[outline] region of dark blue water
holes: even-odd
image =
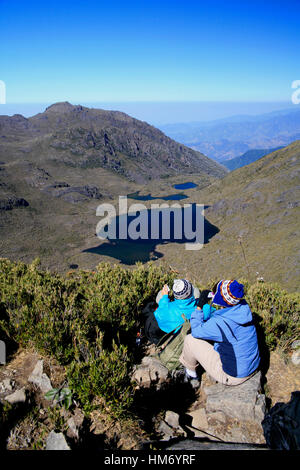
[[[133,199],[143,201],[148,201],[160,199],[161,200],[169,201],[173,201],[180,200],[188,198],[189,197],[181,193],[167,196],[155,197],[150,194],[146,195],[139,195],[139,191],[137,191],[137,192],[126,195],[129,199]]]
[[[118,259],[122,264],[132,265],[139,261],[144,263],[154,259],[163,257],[162,253],[156,251],[156,246],[160,244],[171,243],[177,243],[181,244],[188,243],[193,243],[194,239],[186,238],[184,227],[184,219],[182,216],[182,234],[181,239],[176,235],[174,225],[175,215],[172,215],[170,221],[170,235],[166,239],[163,234],[163,224],[159,225],[159,229],[155,237],[146,239],[140,238],[134,240],[128,237],[127,239],[119,239],[116,237],[102,241],[98,245],[83,251],[85,252],[108,256]],[[219,229],[204,218],[204,224],[203,228],[204,232],[203,242],[208,243],[210,238],[219,232]],[[124,215],[114,217],[111,223],[116,224],[116,234],[119,235],[119,228]],[[150,209],[140,212],[146,212],[149,230],[148,232],[150,235],[152,226],[151,211]],[[193,211],[187,223],[191,224],[190,220],[192,220],[193,230],[196,230],[195,223],[195,205],[193,205]],[[136,217],[129,215],[127,217],[127,232],[131,223]],[[160,214],[160,223],[162,220],[162,214]],[[185,250],[184,245],[180,249]],[[177,210],[181,212],[182,208]]]
[[[198,185],[192,182],[185,182],[187,183],[177,184],[173,185],[174,188],[180,190],[182,190],[194,188],[198,186]]]

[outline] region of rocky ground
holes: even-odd
[[[9,412],[10,421],[3,425],[0,448],[9,450],[24,449],[65,449],[92,448],[100,450],[121,449],[187,449],[206,448],[210,449],[241,448],[246,449],[265,448],[265,440],[261,423],[267,410],[279,401],[286,402],[290,401],[292,391],[300,390],[299,357],[298,341],[289,357],[277,351],[270,354],[269,367],[265,376],[260,372],[241,385],[234,387],[226,387],[213,381],[204,373],[201,378],[201,386],[196,390],[180,389],[173,383],[164,367],[147,356],[135,369],[133,377],[137,382],[137,391],[141,393],[140,400],[147,412],[143,415],[142,406],[137,403],[137,412],[141,412],[140,420],[119,421],[112,419],[103,411],[95,410],[87,418],[75,400],[72,408],[68,410],[54,402],[45,399],[45,393],[53,388],[63,386],[65,382],[65,370],[52,359],[40,357],[35,351],[18,350],[8,364],[0,367],[0,401],[4,407],[4,413]]]

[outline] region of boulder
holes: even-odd
[[[261,392],[261,372],[258,372],[252,377],[240,385],[234,386],[226,386],[219,383],[209,387],[203,387],[207,398],[206,403],[206,411],[209,412],[222,411],[223,413],[231,418],[235,418],[241,421],[254,421],[260,424],[264,416],[266,407],[265,396],[259,392]]]
[[[208,425],[206,412],[204,408],[199,408],[197,409],[189,412],[188,415],[192,418],[191,423],[192,428],[195,428],[200,431],[202,430],[206,430],[208,429]]]
[[[0,382],[0,393],[3,392],[7,391],[9,392],[13,390],[14,385],[14,381],[8,378],[7,378]]]
[[[44,393],[46,393],[53,388],[52,387],[49,377],[43,372],[43,360],[39,360],[33,370],[28,379],[29,382],[34,384]]]
[[[299,366],[300,364],[300,349],[296,349],[293,353],[291,357],[291,360],[294,365]]]
[[[48,436],[46,442],[46,450],[71,450],[67,443],[63,433],[56,433],[55,431],[51,431]]]
[[[167,441],[175,437],[175,430],[170,426],[163,420],[162,420],[159,425],[158,428],[158,432],[162,435],[162,439],[163,441],[167,440]]]
[[[179,416],[177,413],[168,410],[165,415],[165,419],[164,419],[167,424],[173,428],[177,429],[180,428],[179,421]]]
[[[132,379],[137,382],[139,386],[147,388],[152,385],[156,384],[159,389],[161,384],[167,381],[169,373],[168,369],[164,366],[163,366],[159,360],[151,356],[147,356],[143,358],[141,365],[137,366],[132,376]]]
[[[77,408],[74,412],[73,416],[70,417],[67,422],[68,426],[67,435],[69,438],[74,439],[77,441],[79,440],[80,431],[81,431],[84,420],[84,416],[83,412],[79,409]]]
[[[26,400],[26,394],[25,389],[24,387],[18,390],[17,390],[11,394],[6,396],[5,399],[7,401],[12,404],[20,403],[24,403]]]

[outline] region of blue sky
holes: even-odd
[[[300,32],[300,2],[287,0],[243,1],[162,1],[119,1],[111,2],[98,0],[74,1],[40,1],[0,0],[0,80],[5,81],[7,103],[50,103],[67,100],[73,103],[106,102],[186,102],[209,101],[244,102],[289,102],[292,93],[291,86],[292,81],[300,78],[299,56]]]

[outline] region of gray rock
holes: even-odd
[[[266,399],[264,394],[259,394],[258,392],[256,402],[254,406],[254,419],[257,423],[261,423],[265,416],[266,408]]]
[[[165,419],[164,419],[167,424],[173,428],[177,429],[178,428],[180,427],[179,422],[179,416],[177,413],[168,410],[165,415]]]
[[[299,366],[300,364],[300,349],[298,349],[294,351],[292,355],[291,360],[294,365]]]
[[[39,360],[30,376],[28,377],[28,381],[31,383],[35,384],[44,393],[46,393],[53,388],[52,387],[50,380],[47,375],[43,372],[43,360]]]
[[[7,378],[0,382],[0,393],[7,391],[9,392],[13,390],[14,383],[15,382],[8,378]]]
[[[6,379],[4,379],[3,382],[2,382],[5,389],[6,390],[8,391],[12,391],[13,389],[14,383],[15,382],[8,378]]]
[[[5,400],[12,404],[20,403],[24,403],[26,400],[26,394],[25,389],[24,387],[20,389],[5,397]]]
[[[164,366],[163,366],[159,360],[151,356],[147,356],[143,358],[141,365],[137,366],[132,376],[132,379],[137,382],[140,386],[145,388],[149,387],[155,383],[158,387],[167,380],[169,373],[168,369]]]
[[[263,446],[247,444],[237,443],[228,443],[216,441],[203,441],[197,440],[185,439],[181,441],[166,447],[166,450],[183,450],[187,451],[202,450],[257,450],[259,449],[264,450],[268,450],[267,447]]]
[[[179,414],[176,413],[172,411],[168,410],[165,414],[164,422],[171,428],[176,432],[176,435],[180,435],[187,436],[187,435],[183,428],[180,426],[179,421],[180,417]]]
[[[78,440],[79,440],[79,436],[84,420],[84,415],[82,411],[78,409],[76,409],[72,417],[68,419],[67,423],[68,425],[67,436],[73,439]]]
[[[0,210],[5,210],[5,211],[20,207],[25,207],[29,206],[29,204],[24,198],[20,198],[13,196],[0,200]]]
[[[231,418],[235,418],[241,421],[254,421],[260,423],[264,416],[266,406],[265,401],[265,396],[261,394],[261,372],[259,372],[245,382],[237,386],[226,386],[222,384],[219,384],[203,388],[207,397],[206,408],[207,412],[221,411]]]
[[[175,437],[175,430],[170,426],[163,420],[159,423],[158,432],[162,434],[162,440],[169,440]]]
[[[299,348],[300,348],[300,340],[296,340],[292,343],[291,348],[291,349],[296,350]]]
[[[192,421],[191,423],[193,428],[197,428],[199,431],[208,429],[208,425],[206,412],[204,408],[199,408],[199,409],[192,411],[191,411],[187,414],[192,417]]]
[[[46,450],[71,450],[67,443],[63,433],[56,433],[55,431],[51,431],[48,436],[46,442]]]

